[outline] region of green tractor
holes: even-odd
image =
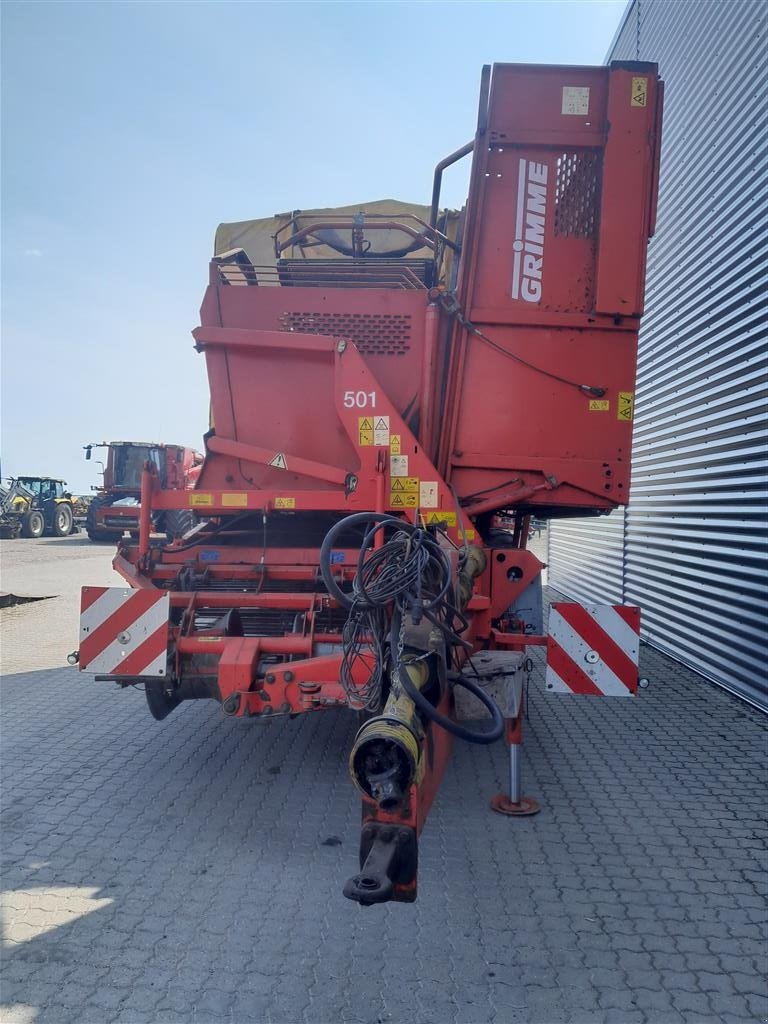
[[[77,530],[74,520],[74,507],[72,494],[65,490],[66,482],[62,480],[46,477],[20,476],[9,481],[9,487],[0,489],[0,536],[8,538],[22,537],[37,538],[45,534],[64,538]]]

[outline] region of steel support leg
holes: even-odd
[[[537,801],[529,797],[522,796],[521,748],[522,740],[522,703],[517,717],[506,721],[506,738],[509,745],[509,794],[500,793],[491,800],[491,807],[495,812],[511,816],[529,816],[538,813],[541,808]]]
[[[521,797],[521,748],[520,744],[510,744],[509,749],[509,800],[514,804],[519,804]]]

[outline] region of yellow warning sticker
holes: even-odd
[[[647,106],[648,83],[648,77],[633,77],[631,87],[631,106],[643,108]]]
[[[294,509],[296,505],[296,501],[295,497],[275,497],[275,509]]]
[[[608,411],[610,407],[610,403],[609,400],[595,400],[589,400],[589,411]]]
[[[209,493],[191,493],[189,497],[189,502],[190,506],[194,507],[213,506],[213,496]]]
[[[633,421],[634,413],[634,392],[619,392],[618,396],[617,419],[629,422]]]
[[[223,507],[247,507],[248,501],[248,496],[244,493],[223,493],[221,502]]]
[[[418,493],[412,492],[391,491],[390,494],[390,506],[396,508],[407,508],[417,507],[418,503]]]
[[[397,434],[390,434],[390,453],[394,455],[399,455],[401,452],[401,435]]]
[[[372,446],[374,443],[374,427],[373,420],[369,417],[358,417],[359,446]]]
[[[463,532],[465,540],[468,542],[476,540],[476,531],[473,529],[465,529]]]
[[[450,527],[456,527],[457,521],[457,516],[456,512],[444,511],[432,511],[425,513],[424,519],[427,525],[430,525],[442,523]]]
[[[285,470],[287,469],[287,463],[286,456],[282,453],[278,452],[270,461],[268,465],[274,468]]]
[[[391,492],[412,493],[419,493],[419,478],[415,477],[392,477],[390,484],[390,488]]]

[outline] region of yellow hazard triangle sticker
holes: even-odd
[[[282,453],[277,453],[273,458],[268,464],[269,466],[283,470],[287,470],[287,464],[285,455]]]

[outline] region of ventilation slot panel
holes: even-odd
[[[280,318],[280,330],[334,336],[354,343],[363,355],[388,356],[404,355],[410,350],[411,330],[411,319],[410,315],[312,312],[284,312]]]
[[[599,219],[600,178],[601,166],[600,156],[597,152],[583,151],[561,154],[557,159],[554,234],[558,236],[568,236],[582,238],[596,238]]]

